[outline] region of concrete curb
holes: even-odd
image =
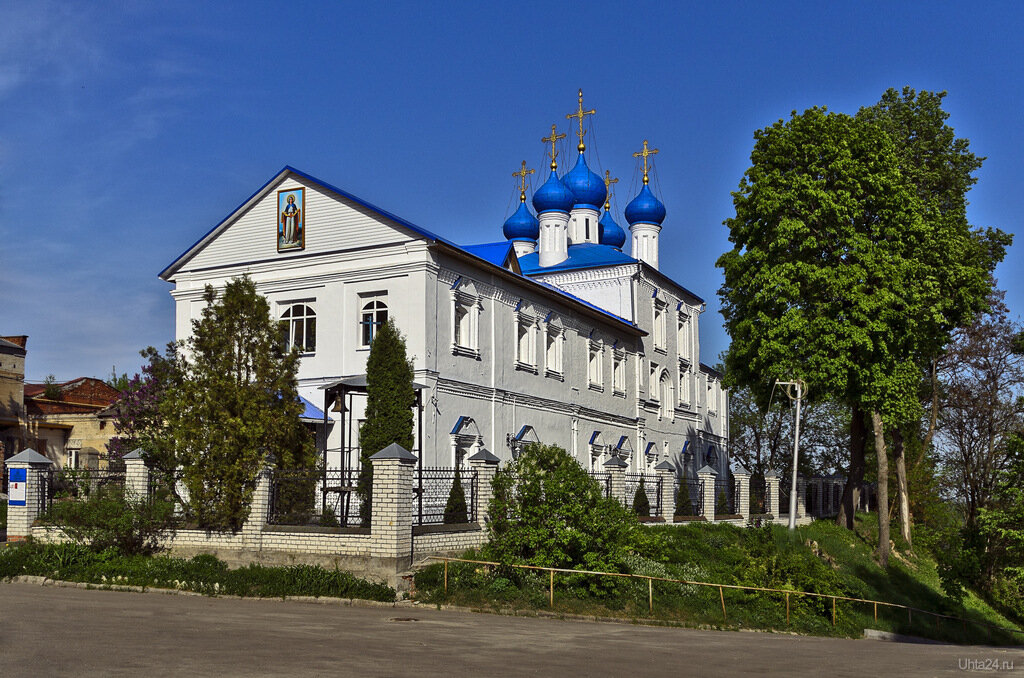
[[[0,583],[17,583],[64,588],[74,588],[86,590],[114,591],[166,595],[172,595],[242,600],[285,601],[352,607],[387,608],[412,607],[412,601],[405,600],[392,602],[326,597],[304,596],[262,597],[253,596],[211,595],[192,591],[121,584],[100,584],[55,580],[40,576],[21,575],[5,580],[0,580]]]

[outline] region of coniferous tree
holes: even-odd
[[[632,506],[633,512],[639,516],[646,517],[650,515],[650,504],[645,490],[643,478],[641,478],[634,496]]]
[[[460,472],[456,470],[454,481],[447,501],[444,513],[443,520],[444,524],[454,524],[465,523],[469,521],[468,512],[468,507],[460,477]]]
[[[692,510],[692,503],[689,490],[689,486],[685,472],[681,479],[678,491],[676,492],[674,516],[687,516],[691,514]]]
[[[412,365],[407,358],[405,341],[390,318],[377,332],[372,342],[367,364],[367,395],[366,418],[360,430],[360,456],[361,466],[357,484],[357,492],[361,499],[360,516],[363,526],[369,526],[372,513],[372,467],[370,457],[394,442],[410,451],[413,446],[413,407],[415,403]]]

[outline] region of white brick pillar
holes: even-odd
[[[626,507],[630,508],[631,504],[625,496],[625,474],[627,466],[625,461],[613,455],[602,465],[610,476],[611,496],[616,499]]]
[[[779,486],[780,482],[779,477],[776,471],[771,470],[765,474],[766,491],[766,501],[768,505],[765,510],[776,518],[780,517],[783,514],[780,506]]]
[[[249,514],[242,528],[242,534],[258,548],[261,538],[264,527],[268,523],[273,478],[275,467],[273,460],[268,460],[266,466],[258,475]]]
[[[734,489],[736,500],[736,505],[737,513],[742,516],[744,523],[748,522],[750,517],[750,472],[741,465],[737,465],[733,470],[736,485]]]
[[[668,523],[673,522],[675,513],[675,468],[670,462],[664,460],[655,466],[655,471],[660,481],[660,496],[661,512],[660,516]]]
[[[407,569],[411,564],[412,553],[413,493],[414,469],[418,457],[399,445],[393,443],[369,458],[373,468],[371,527],[371,552],[373,556],[394,564],[397,572]]]
[[[702,489],[703,506],[702,507],[702,514],[708,522],[715,522],[715,507],[716,503],[715,486],[715,480],[717,475],[717,471],[709,465],[704,465],[697,473]]]
[[[802,475],[798,475],[797,480],[797,518],[805,517],[807,513],[806,504],[806,499],[807,481]]]
[[[480,525],[484,525],[488,520],[489,503],[493,496],[492,483],[498,468],[499,458],[492,453],[485,449],[481,450],[468,458],[469,467],[476,472],[477,486],[475,496],[475,519]]]
[[[136,502],[147,500],[149,492],[149,470],[143,458],[141,449],[136,449],[122,457],[125,464],[125,494],[128,499]]]
[[[9,542],[23,541],[32,535],[32,526],[39,515],[48,488],[47,475],[54,462],[31,449],[27,449],[7,459],[6,464],[9,482],[8,495],[7,538]]]

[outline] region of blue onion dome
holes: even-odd
[[[616,223],[608,211],[605,211],[599,222],[599,243],[603,245],[608,245],[616,249],[621,249],[625,243],[626,239],[625,231]]]
[[[548,179],[534,194],[532,199],[535,210],[539,214],[546,212],[555,211],[567,213],[572,207],[574,203],[574,194],[566,188],[558,178],[555,170],[553,169]]]
[[[524,199],[515,213],[508,218],[504,223],[503,228],[503,233],[507,240],[525,240],[536,241],[539,237],[539,223],[537,219],[530,211]]]
[[[604,181],[600,176],[590,170],[586,163],[584,154],[580,152],[575,167],[562,177],[562,183],[575,195],[574,207],[584,207],[599,210],[601,205],[605,202],[607,191]]]
[[[640,192],[627,206],[625,210],[625,217],[628,223],[632,225],[638,223],[648,223],[659,225],[665,219],[666,213],[665,207],[652,193],[649,187],[645,182]]]

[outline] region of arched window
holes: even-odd
[[[361,311],[360,326],[361,346],[366,347],[370,346],[377,332],[388,321],[388,308],[385,302],[386,297],[382,295],[378,295],[371,297],[362,297],[364,302]]]
[[[305,304],[294,304],[287,307],[281,315],[279,322],[279,328],[282,344],[287,351],[294,347],[303,353],[310,353],[315,351],[316,343],[316,315],[312,307]]]

